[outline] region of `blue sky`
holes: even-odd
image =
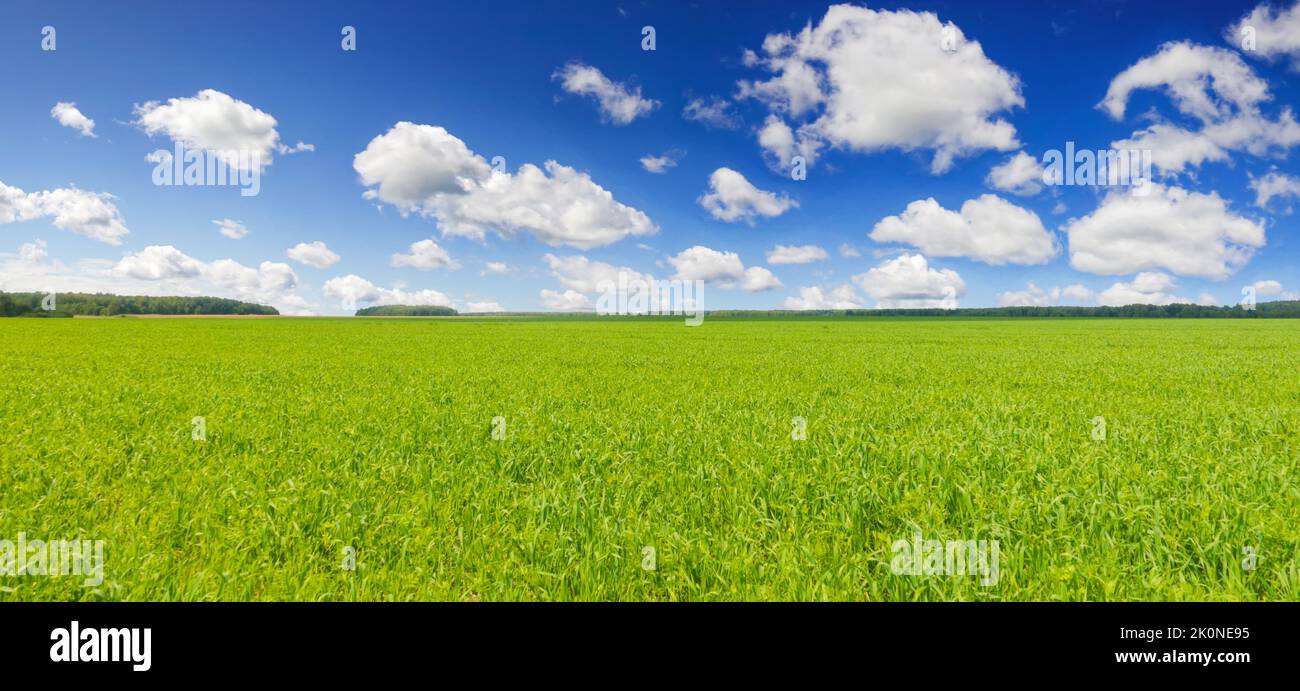
[[[1291,4],[1259,9],[1256,2],[877,3],[829,9],[826,3],[657,2],[517,3],[88,3],[18,1],[0,7],[0,57],[18,82],[0,105],[0,289],[222,295],[274,304],[286,312],[340,314],[351,303],[443,302],[464,310],[532,311],[591,306],[595,281],[616,269],[708,281],[706,308],[787,308],[1021,304],[1107,304],[1182,300],[1232,304],[1252,285],[1264,301],[1300,291],[1293,206],[1300,187],[1293,150],[1300,142],[1290,109],[1300,103],[1300,12]],[[1124,188],[1034,185],[1037,176],[989,177],[1019,154],[1037,163],[1053,148],[1114,148],[1126,141],[1154,156],[1154,190],[1141,197]],[[155,186],[150,152],[272,137],[256,197],[233,186]],[[286,253],[301,243],[323,243],[338,261],[321,261],[319,252]],[[693,101],[722,113],[709,123],[683,113]],[[805,152],[807,179],[791,179],[789,157]],[[802,248],[795,264],[768,256],[778,245]],[[667,154],[676,164],[651,173],[640,159]],[[224,236],[215,222],[229,219],[248,231],[239,239]],[[356,28],[356,51],[341,48],[343,26]],[[41,50],[45,26],[55,27],[55,50]],[[655,27],[655,51],[641,49],[646,25]],[[788,147],[770,143],[784,126],[793,137]],[[1244,26],[1253,29],[1253,48],[1239,41]]]

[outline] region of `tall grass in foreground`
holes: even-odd
[[[1300,483],[1300,321],[716,320],[688,329],[677,320],[0,320],[0,539],[104,539],[107,546],[105,583],[88,589],[76,577],[0,576],[0,599],[215,600],[605,599],[1084,600],[1300,600]],[[920,530],[927,539],[1000,541],[1000,579],[990,588],[973,576],[910,577],[891,572],[891,544]],[[807,440],[790,438],[795,416],[807,419]],[[206,441],[191,439],[193,417],[206,420]],[[505,417],[506,439],[492,439],[495,416]],[[1246,546],[1259,556],[1254,571],[1242,568]],[[1092,438],[1097,415],[1106,418],[1106,439]],[[654,549],[655,570],[643,569],[645,547]],[[356,552],[356,570],[342,568],[348,547]]]

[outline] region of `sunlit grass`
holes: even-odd
[[[1296,480],[1300,423],[1300,323],[1280,320],[709,320],[696,329],[675,320],[12,320],[0,321],[0,539],[105,539],[106,581],[87,589],[76,578],[0,577],[0,599],[245,600],[783,599],[920,600],[1300,599],[1300,490]],[[999,583],[982,588],[977,577],[907,577],[890,572],[891,544],[917,531],[939,540],[997,539],[1001,550]],[[790,439],[794,416],[807,418],[807,441]],[[206,418],[206,442],[190,439],[194,416]],[[491,419],[505,416],[507,440],[493,441]],[[1255,571],[1241,568],[1245,545],[1259,554]],[[1090,437],[1096,415],[1108,422],[1105,441]],[[646,545],[655,548],[656,570],[641,568]],[[356,571],[341,568],[348,546],[357,550]]]

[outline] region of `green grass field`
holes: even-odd
[[[104,539],[105,582],[94,589],[71,577],[0,577],[0,600],[985,600],[1300,600],[1300,487],[1300,322],[1279,320],[709,320],[696,329],[674,320],[276,319],[0,319],[0,539]],[[920,530],[927,539],[1000,541],[1000,579],[989,587],[974,576],[906,576],[891,572],[891,544]],[[193,417],[205,417],[206,441],[192,440]],[[807,420],[807,439],[791,439],[796,415]],[[494,416],[505,417],[506,440],[492,439]],[[1242,568],[1246,546],[1258,554],[1255,570]],[[1106,439],[1093,439],[1096,416],[1106,418]],[[654,548],[655,570],[643,569],[645,547]],[[348,547],[355,551],[356,570],[343,568]]]

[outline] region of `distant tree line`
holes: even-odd
[[[942,309],[860,309],[838,310],[707,310],[705,316],[715,318],[837,318],[906,317],[958,318],[979,317],[1014,318],[1084,318],[1091,317],[1114,318],[1300,318],[1300,301],[1259,302],[1252,311],[1240,306],[1207,306],[1191,304],[1106,306],[1005,307]],[[443,307],[420,307],[392,305],[366,308],[356,312],[357,316],[450,316],[459,314],[454,309]],[[597,318],[593,311],[572,312],[494,312],[493,317],[527,317],[560,320]],[[645,320],[683,319],[681,315],[613,315],[598,317],[602,319]]]
[[[149,314],[172,315],[279,315],[274,307],[215,297],[147,296],[121,296],[112,294],[58,293],[54,295],[54,311],[42,309],[42,301],[47,295],[43,293],[0,293],[0,316],[12,317],[103,316]]]
[[[1240,306],[1207,306],[1191,304],[1104,306],[1091,307],[1087,306],[1010,307],[940,309],[863,309],[798,311],[776,310],[714,310],[706,312],[709,317],[768,316],[772,317],[791,316],[896,317],[1079,317],[1156,318],[1300,318],[1300,301],[1259,302],[1252,311]]]
[[[416,316],[420,317],[431,316],[454,316],[458,314],[457,310],[449,307],[438,306],[382,305],[363,308],[356,311],[355,316],[365,317],[370,316],[388,317],[393,316]]]

